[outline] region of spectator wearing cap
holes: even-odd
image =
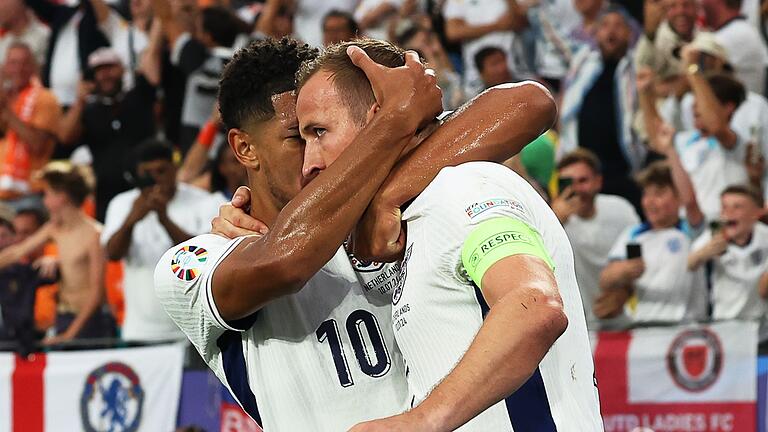
[[[319,47],[323,46],[323,32],[325,17],[332,11],[336,11],[346,13],[352,15],[360,2],[360,0],[324,0],[319,2],[315,0],[296,0],[296,12],[294,16],[294,27],[297,37],[308,44],[315,47]]]
[[[589,330],[599,330],[599,322],[592,311],[592,306],[600,294],[599,281],[599,274],[607,264],[610,250],[619,237],[628,227],[637,225],[640,220],[633,206],[626,200],[618,196],[600,193],[603,181],[599,159],[587,149],[578,149],[562,157],[557,167],[559,179],[570,179],[570,186],[566,187],[552,202],[551,206],[564,228],[573,247],[576,273]]]
[[[646,150],[632,130],[633,117],[637,107],[635,75],[630,47],[631,35],[630,18],[623,9],[612,7],[604,11],[597,23],[597,49],[585,45],[575,56],[565,82],[560,113],[561,137],[559,151],[560,157],[580,146],[589,149],[599,157],[603,170],[603,192],[621,196],[629,200],[637,208],[639,204],[639,192],[631,177],[645,162]]]
[[[4,135],[0,140],[0,198],[15,207],[31,205],[28,201],[36,199],[25,195],[40,191],[39,185],[33,184],[34,173],[44,166],[53,153],[55,142],[55,132],[62,111],[53,93],[42,87],[37,76],[38,69],[32,52],[28,46],[18,42],[9,46],[2,68],[2,79],[3,87],[0,91],[0,134]]]
[[[642,189],[642,206],[647,222],[629,227],[621,234],[609,253],[609,263],[600,275],[601,296],[594,305],[595,316],[602,319],[612,318],[632,324],[675,323],[686,320],[698,320],[705,317],[707,301],[702,271],[691,272],[687,268],[687,260],[693,235],[686,221],[680,218],[679,211],[681,202],[668,165],[663,161],[655,161],[638,174],[638,182]]]
[[[635,51],[635,60],[637,69],[644,66],[649,67],[658,74],[667,75],[666,71],[679,71],[681,67],[679,57],[675,55],[676,50],[693,40],[698,30],[696,23],[699,9],[696,0],[671,0],[667,2],[663,0],[646,0],[644,4],[644,30],[638,41]]]
[[[522,62],[516,60],[522,56],[514,56],[512,47],[519,47],[520,41],[517,41],[514,31],[522,29],[522,23],[512,14],[508,0],[488,0],[481,2],[458,0],[446,0],[443,12],[446,21],[445,28],[445,34],[450,42],[462,44],[462,51],[464,70],[464,83],[466,95],[470,97],[479,93],[483,87],[481,78],[474,62],[475,56],[480,50],[488,46],[494,46],[502,48],[506,53],[510,69],[516,76],[523,72]]]
[[[30,7],[41,20],[48,24],[51,30],[45,61],[41,65],[42,69],[41,76],[44,85],[52,90],[63,107],[67,107],[75,102],[77,95],[77,88],[79,79],[88,69],[87,63],[89,55],[98,48],[110,45],[108,41],[99,29],[91,3],[87,0],[83,0],[67,3],[75,5],[71,6],[50,0],[25,0],[26,4]]]
[[[322,36],[323,46],[328,46],[333,44],[351,40],[358,37],[359,30],[358,25],[353,15],[350,13],[338,10],[332,10],[322,19]]]
[[[102,48],[92,53],[88,60],[94,79],[94,83],[82,82],[78,98],[63,118],[58,134],[62,144],[73,146],[79,144],[86,145],[90,152],[96,181],[96,218],[103,222],[107,206],[114,196],[132,188],[125,175],[133,168],[129,157],[138,144],[155,134],[154,108],[157,82],[150,82],[143,68],[146,63],[141,63],[136,73],[136,85],[128,91],[123,90],[124,66],[118,53],[113,48]]]
[[[101,240],[109,258],[114,260],[125,259],[123,287],[125,299],[125,315],[122,330],[123,338],[130,341],[152,341],[172,339],[185,339],[184,335],[170,319],[161,306],[155,295],[153,277],[155,267],[160,258],[167,249],[192,237],[210,231],[210,222],[217,214],[221,199],[199,188],[176,182],[177,169],[173,161],[173,149],[165,142],[150,139],[135,149],[136,174],[140,180],[135,188],[117,195],[109,204]]]
[[[55,329],[56,336],[43,341],[47,344],[54,345],[77,338],[101,338],[114,336],[114,321],[104,305],[104,276],[105,262],[103,252],[99,246],[100,225],[81,210],[82,204],[91,191],[89,177],[83,169],[64,162],[52,162],[45,166],[42,176],[45,187],[44,203],[52,219],[23,241],[0,252],[0,268],[5,268],[20,261],[26,256],[50,241],[55,242],[57,249],[62,252],[59,256],[60,275]]]
[[[701,53],[685,47],[683,55],[688,72],[687,77],[694,94],[694,129],[678,132],[659,117],[653,102],[653,90],[651,86],[641,85],[641,100],[651,147],[660,154],[679,156],[680,164],[690,177],[696,201],[706,220],[716,220],[720,213],[720,194],[728,185],[744,183],[749,181],[745,164],[747,149],[747,138],[740,135],[731,126],[733,114],[745,98],[745,87],[733,78],[720,74],[706,76],[700,72]]]
[[[742,0],[702,0],[702,4],[706,25],[713,31],[717,42],[725,48],[729,62],[734,67],[737,78],[750,90],[760,94],[765,94],[765,72],[768,65],[768,50],[764,41],[754,26],[750,25],[741,13]]]
[[[768,153],[768,99],[763,95],[747,89],[746,99],[741,103],[733,114],[730,124],[731,128],[741,137],[748,140],[751,145],[746,150],[751,153],[750,148],[755,148],[756,155],[750,154],[747,159],[748,165],[748,174],[754,168],[759,171],[763,169],[750,161],[755,161],[760,165],[760,158]],[[706,74],[715,73],[727,75],[737,79],[733,68],[728,62],[728,57],[723,46],[718,43],[714,35],[709,32],[700,32],[687,49],[694,53],[699,52],[702,59],[698,66]],[[672,107],[668,104],[659,112],[663,119],[680,130],[694,130],[694,94],[688,91],[681,99],[678,106]],[[761,188],[768,195],[768,176],[756,172],[757,177],[755,185]],[[671,122],[673,118],[680,121],[679,125]]]
[[[708,263],[712,265],[710,279],[712,311],[712,318],[716,320],[757,320],[761,322],[761,341],[768,339],[768,329],[765,325],[768,284],[760,283],[761,279],[768,283],[768,227],[758,221],[763,213],[763,200],[759,189],[745,185],[731,185],[721,192],[721,219],[712,225],[694,242],[691,253],[688,258],[688,269],[695,270]]]
[[[435,71],[438,81],[443,93],[443,105],[446,110],[456,109],[464,103],[465,99],[460,76],[455,70],[452,63],[437,34],[430,28],[411,20],[403,20],[395,32],[398,45],[406,49],[413,50],[419,53]]]
[[[34,54],[37,64],[41,64],[45,61],[48,42],[50,35],[50,29],[38,20],[32,11],[27,8],[23,0],[4,0],[0,2],[0,59],[4,59],[8,48],[13,42],[22,42],[29,46]]]

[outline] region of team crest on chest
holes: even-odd
[[[368,261],[357,258],[350,249],[348,240],[343,243],[343,246],[353,267],[356,272],[365,273],[381,271],[386,263],[373,261]]]
[[[667,247],[670,252],[674,254],[679,253],[682,248],[681,242],[680,239],[676,238],[672,238],[667,241]]]
[[[393,305],[397,305],[400,300],[402,296],[406,278],[407,276],[407,267],[408,261],[411,255],[413,244],[411,244],[406,251],[406,252],[400,266],[400,274],[397,280],[396,286],[394,290],[392,299]]]
[[[171,262],[171,271],[178,279],[186,281],[191,281],[198,277],[202,271],[202,268],[206,263],[208,256],[208,252],[203,248],[196,246],[190,245],[179,248],[175,254]]]

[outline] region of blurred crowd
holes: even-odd
[[[559,106],[559,123],[506,164],[530,181],[550,203],[572,241],[582,298],[590,329],[618,329],[638,325],[726,319],[765,320],[768,291],[768,227],[762,224],[768,187],[764,156],[768,151],[768,103],[766,91],[768,0],[288,0],[0,0],[0,329],[0,339],[27,353],[38,346],[116,338],[139,343],[184,338],[157,303],[152,286],[154,265],[169,247],[210,229],[210,220],[247,178],[226,144],[216,105],[219,74],[234,52],[254,39],[293,37],[319,47],[360,37],[384,39],[418,52],[437,72],[446,111],[456,109],[487,88],[509,82],[534,79],[549,87]]]

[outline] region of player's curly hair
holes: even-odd
[[[224,69],[220,82],[218,98],[221,117],[227,129],[241,128],[246,121],[261,121],[271,119],[275,114],[271,98],[275,95],[296,89],[295,80],[296,73],[302,63],[316,58],[320,54],[318,50],[288,37],[278,40],[270,39],[255,41],[237,52]]]

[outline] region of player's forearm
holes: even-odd
[[[250,314],[271,300],[295,292],[331,258],[358,220],[414,133],[402,127],[405,123],[402,114],[380,110],[336,161],[311,182],[282,210],[268,233],[262,238],[248,238],[225,260],[214,275],[214,295],[224,319],[237,319]],[[243,301],[243,289],[248,289],[247,301]]]
[[[561,303],[554,301],[531,302],[529,297],[539,290],[533,290],[525,296],[510,293],[497,302],[491,309],[475,339],[467,352],[455,368],[414,411],[425,418],[428,424],[437,425],[436,431],[452,431],[519,389],[531,376],[552,345],[567,327],[567,318],[563,312]]]
[[[393,170],[381,190],[382,198],[390,204],[398,206],[412,199],[422,192],[442,168],[472,161],[491,161],[501,163],[519,153],[524,147],[551,127],[556,119],[556,106],[550,93],[541,85],[531,82],[517,84],[504,84],[489,89],[477,96],[461,108]]]

